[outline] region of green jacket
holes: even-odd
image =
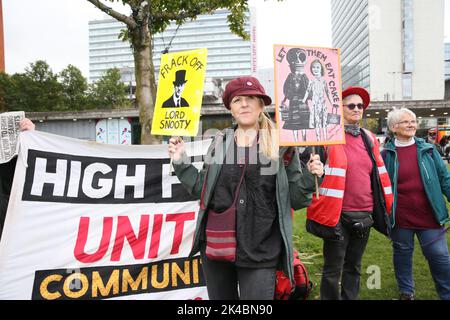
[[[288,148],[280,148],[280,161],[277,161],[276,186],[276,196],[278,211],[279,224],[284,246],[282,253],[282,268],[285,274],[289,276],[292,283],[294,283],[293,276],[293,251],[292,228],[292,215],[291,208],[297,210],[308,206],[311,202],[315,186],[314,177],[309,171],[300,169],[301,167],[298,155],[296,149]],[[209,203],[218,178],[220,173],[223,161],[229,147],[233,147],[233,138],[225,138],[229,135],[224,132],[229,132],[233,133],[233,130],[227,129],[217,134],[210,146],[205,159],[205,163],[202,170],[198,171],[193,165],[181,162],[177,164],[173,164],[176,175],[190,194],[196,198],[201,199],[193,245],[190,255],[191,256],[199,252],[200,246],[199,231],[205,229],[205,213]],[[284,156],[287,150],[294,151],[289,164],[285,165],[284,161]],[[205,175],[207,180],[204,186]]]
[[[424,188],[435,218],[438,223],[443,225],[450,220],[443,193],[450,201],[450,175],[445,164],[440,155],[434,146],[424,141],[423,139],[414,137],[417,147],[419,168]],[[397,194],[398,168],[399,166],[394,138],[389,143],[385,145],[382,154],[386,167],[392,183],[394,198],[392,209],[391,222],[393,227],[395,224],[395,217]]]

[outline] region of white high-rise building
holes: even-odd
[[[444,76],[446,81],[449,80],[450,80],[450,43],[445,43],[445,50],[444,54],[445,58],[445,71]]]
[[[332,26],[333,46],[341,49],[341,58],[343,87],[352,86],[362,86],[370,90],[372,100],[378,101],[393,100],[439,100],[444,98],[444,14],[445,4],[443,0],[332,0]]]
[[[156,76],[158,75],[161,56],[161,52],[171,43],[169,51],[174,52],[204,48],[208,49],[206,77],[211,78],[227,79],[238,76],[256,73],[256,47],[255,38],[256,28],[254,24],[254,11],[248,14],[245,29],[251,36],[251,40],[245,41],[231,32],[228,25],[227,18],[229,11],[225,10],[217,10],[213,15],[199,15],[196,20],[187,22],[178,28],[175,24],[171,24],[164,32],[154,36],[154,53],[153,58]],[[124,24],[114,19],[89,21],[89,76],[90,82],[96,82],[108,68],[116,67],[120,69],[125,82],[134,82],[134,62],[130,44],[118,39],[120,31],[126,28]]]

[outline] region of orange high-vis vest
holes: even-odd
[[[346,179],[347,165],[347,159],[343,145],[333,145],[328,147],[327,151],[328,155],[325,167],[325,177],[319,188],[320,198],[318,200],[314,194],[311,205],[307,209],[307,218],[323,225],[333,227],[338,224],[342,210]],[[371,132],[364,130],[372,141],[372,151],[374,155],[383,192],[387,214],[391,215],[391,211],[393,200],[393,194],[390,179],[379,151],[379,147],[376,139]]]

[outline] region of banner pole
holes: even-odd
[[[170,161],[169,172],[169,176],[174,176],[175,174],[173,169],[172,158],[171,156]]]
[[[316,199],[319,199],[319,193],[318,178],[316,174],[315,176],[315,183],[316,195]],[[312,155],[315,155],[316,154],[315,147],[316,146],[312,146]]]

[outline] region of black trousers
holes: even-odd
[[[236,267],[233,263],[209,260],[206,256],[204,245],[200,250],[203,271],[205,278],[208,294],[210,300],[274,300],[276,278],[276,268],[248,268]]]
[[[357,300],[360,287],[361,265],[362,257],[368,241],[370,231],[361,238],[352,232],[351,226],[343,224],[343,240],[324,240],[323,249],[324,263],[320,289],[320,296],[322,300]]]

